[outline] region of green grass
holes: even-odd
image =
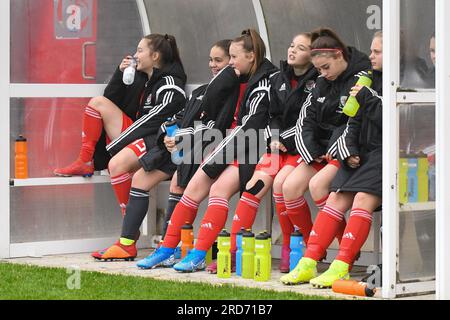
[[[327,300],[323,297],[315,296],[307,296],[295,293],[270,291],[226,285],[217,286],[195,283],[184,283],[172,281],[165,281],[139,277],[111,275],[95,272],[81,272],[79,289],[69,290],[67,284],[76,285],[74,273],[67,273],[66,269],[54,268],[47,268],[6,263],[0,263],[0,300],[85,300],[154,300],[251,300]]]

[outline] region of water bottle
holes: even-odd
[[[186,224],[182,226],[181,233],[181,243],[182,241],[181,248],[181,258],[184,258],[188,253],[188,252],[194,248],[194,241],[193,226],[187,222],[186,223]]]
[[[297,265],[299,261],[303,256],[303,246],[304,248],[303,236],[301,232],[296,228],[295,227],[295,231],[291,234],[290,241],[290,250],[291,248],[289,263],[290,261],[289,268],[291,272]]]
[[[254,281],[269,281],[271,274],[271,240],[270,235],[266,232],[262,232],[255,237],[255,246],[254,269]]]
[[[343,109],[343,113],[350,117],[354,117],[359,109],[360,106],[355,96],[350,96],[347,100]],[[372,71],[368,71],[366,76],[360,76],[358,80],[355,85],[370,87],[372,85],[372,81],[371,74],[372,76]]]
[[[123,79],[122,79],[124,84],[129,85],[133,84],[135,76],[136,68],[136,61],[133,57],[130,61],[130,65],[123,71]]]
[[[15,178],[18,179],[24,179],[28,178],[28,174],[27,153],[27,140],[21,135],[16,139],[15,144]]]
[[[425,153],[420,153],[416,156],[418,156],[418,168],[417,172],[418,188],[418,202],[427,202],[429,197],[429,183],[428,172],[429,168],[428,159]]]
[[[436,185],[435,174],[435,166],[432,162],[431,164],[430,162],[429,167],[428,173],[429,177],[429,201],[435,201]]]
[[[245,230],[243,227],[236,235],[236,244],[237,248],[236,255],[236,274],[237,276],[241,276],[242,274],[242,256],[243,252],[242,243],[242,236]]]
[[[250,230],[246,230],[242,235],[242,246],[243,250],[242,257],[242,277],[246,279],[254,279],[254,265],[255,245],[255,241],[254,234]]]
[[[179,128],[175,120],[168,122],[165,125],[168,138],[169,137],[175,137],[176,133]],[[183,156],[182,150],[178,151],[179,150],[174,150],[171,154],[171,159],[174,164],[177,165],[181,164],[183,159],[182,160]]]
[[[231,255],[230,251],[231,245],[230,234],[224,229],[219,233],[218,238],[218,248],[219,250],[217,256],[217,274],[218,278],[227,278],[231,277]]]
[[[207,266],[212,263],[212,249],[213,251],[212,246],[207,252],[205,259],[205,263]]]
[[[408,201],[412,203],[418,202],[418,178],[417,174],[418,170],[418,159],[413,157],[409,157],[411,158],[408,158],[408,170],[407,174],[408,178]]]
[[[350,295],[363,296],[372,297],[376,294],[376,290],[375,288],[371,289],[368,287],[367,283],[355,281],[353,280],[337,280],[333,282],[332,286],[332,290],[337,293],[341,293]]]
[[[402,205],[408,202],[408,160],[405,154],[401,152],[400,154],[399,165],[399,201]]]

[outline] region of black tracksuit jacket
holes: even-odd
[[[227,158],[227,150],[234,150],[234,159],[246,159],[245,163],[239,163],[239,171],[241,192],[245,190],[245,186],[253,174],[258,159],[265,153],[267,141],[261,136],[260,131],[264,132],[268,124],[269,117],[270,95],[270,81],[269,76],[278,70],[269,60],[265,59],[253,76],[248,80],[248,84],[239,108],[237,123],[237,127],[233,129],[229,135],[223,140],[205,160],[200,168],[212,179],[216,179],[226,168],[230,164]],[[248,143],[238,143],[246,140],[245,135],[253,132],[256,133],[257,139],[256,143],[251,145]],[[236,105],[238,99],[239,89],[233,97]],[[256,162],[249,158],[252,153],[257,156]]]
[[[298,154],[295,144],[295,127],[302,107],[315,85],[318,74],[317,70],[312,65],[306,73],[298,78],[298,84],[296,88],[292,89],[291,84],[291,80],[294,76],[294,72],[292,67],[288,65],[287,61],[280,61],[280,71],[270,76],[271,88],[270,116],[269,125],[271,132],[271,138],[277,140],[273,130],[278,130],[279,135],[278,139],[286,148],[288,153],[293,155]]]
[[[186,81],[186,76],[181,65],[176,63],[164,67],[163,69],[154,69],[152,76],[144,85],[143,93],[139,94],[139,102],[137,110],[137,120],[118,137],[108,145],[106,146],[106,150],[113,156],[128,145],[138,139],[143,138],[148,151],[156,145],[156,136],[161,125],[184,107],[186,101],[185,96],[184,88]]]
[[[371,88],[363,87],[356,97],[360,107],[355,117],[350,118],[343,134],[338,140],[338,153],[342,166],[334,180],[331,187],[332,191],[366,192],[377,195],[381,197],[382,193],[382,88],[382,73],[377,71],[373,71],[373,82]],[[348,167],[346,160],[351,156],[360,156],[360,167],[355,169]]]
[[[299,118],[296,125],[296,132],[295,141],[297,150],[303,159],[307,164],[311,164],[315,159],[323,155],[329,154],[336,158],[337,152],[337,140],[343,132],[347,124],[348,118],[342,111],[351,89],[358,80],[357,74],[362,71],[366,71],[372,68],[367,55],[351,47],[349,49],[349,60],[347,69],[334,81],[329,81],[322,77],[317,79],[315,88],[311,92],[301,110]]]

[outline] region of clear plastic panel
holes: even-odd
[[[299,33],[310,31],[321,26],[331,27],[337,32],[348,45],[354,46],[366,53],[370,53],[370,46],[373,34],[382,28],[382,0],[318,0],[314,1],[308,0],[285,0],[281,1],[265,0],[261,0],[268,30],[273,60],[276,64],[281,60],[286,60],[286,51],[294,36]]]
[[[82,1],[64,0],[13,0],[11,4],[11,83],[75,83],[79,84],[100,83],[107,83],[123,57],[128,54],[135,52],[138,43],[143,34],[142,30],[141,21],[135,0],[110,1],[106,0],[86,0]]]
[[[434,277],[435,273],[435,105],[404,104],[399,106],[400,149],[399,162],[399,198],[400,204],[399,229],[399,281],[427,280]]]
[[[59,186],[25,187],[11,187],[11,243],[15,243],[77,239],[87,239],[109,237],[115,237],[119,235],[121,230],[122,217],[120,209],[116,201],[111,187],[109,183],[103,184]]]
[[[23,135],[27,139],[28,175],[31,178],[46,177],[53,176],[53,169],[68,165],[77,158],[81,145],[81,134],[82,116],[89,99],[81,98],[25,98],[23,99],[11,99],[10,124],[10,137],[11,141],[10,146],[10,157],[11,168],[10,177],[14,177],[14,170],[15,140],[19,135]]]
[[[209,82],[211,78],[211,73],[208,67],[209,52],[212,45],[220,39],[232,39],[240,35],[241,31],[248,28],[254,28],[258,30],[257,20],[251,0],[192,0],[188,1],[172,0],[144,0],[149,18],[152,33],[173,34],[176,38],[185,69],[188,76],[188,83],[197,84]]]
[[[400,49],[401,58],[400,65],[400,87],[413,89],[420,88],[435,88],[435,69],[430,53],[430,41],[434,33],[435,15],[435,0],[401,0],[401,26]]]

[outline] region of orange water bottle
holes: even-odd
[[[16,139],[15,144],[15,178],[18,179],[24,179],[28,178],[28,174],[27,151],[27,140],[21,135]]]
[[[193,226],[187,222],[186,223],[186,224],[182,226],[181,233],[181,243],[182,241],[181,248],[181,258],[184,258],[187,254],[188,252],[194,248],[194,241]]]
[[[368,287],[367,283],[355,281],[353,280],[337,280],[333,282],[332,286],[332,290],[337,293],[341,293],[351,295],[362,296],[373,297],[376,291],[375,288],[371,289]]]

